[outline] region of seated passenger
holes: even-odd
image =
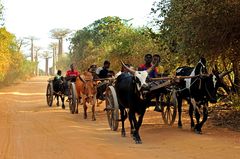
[[[53,83],[53,90],[56,92],[63,91],[61,88],[61,86],[63,83],[64,79],[62,75],[60,74],[62,73],[61,70],[58,70],[57,73],[54,78]],[[63,93],[65,92],[61,92]]]
[[[96,64],[92,64],[88,69],[88,71],[92,73],[93,77],[93,79],[98,79],[99,78],[96,73],[97,67],[97,65]]]
[[[153,64],[157,63],[156,69],[155,67],[157,73],[157,77],[162,77],[164,73],[164,69],[163,66],[160,65],[160,59],[161,61],[160,55],[156,54],[154,54],[153,57],[152,65]]]
[[[107,60],[105,60],[103,66],[104,67],[101,67],[97,68],[96,73],[97,74],[99,78],[107,78],[112,76],[112,71],[109,71],[110,66],[110,62]]]
[[[71,64],[70,67],[70,71],[69,69],[66,73],[66,77],[65,78],[67,82],[65,82],[65,94],[68,95],[69,88],[70,82],[75,82],[76,81],[76,77],[80,75],[80,73],[75,69],[74,64]]]
[[[69,69],[66,73],[66,80],[69,81],[69,80],[73,82],[77,79],[76,78],[79,74],[79,73],[75,68],[74,64],[71,64],[70,67],[70,71]]]
[[[105,60],[103,66],[104,67],[101,67],[97,68],[96,73],[96,75],[100,78],[104,78],[102,79],[112,77],[114,73],[112,72],[114,71],[109,71],[110,66],[110,62],[107,60]],[[103,82],[100,82],[97,88],[97,99],[104,100],[105,98],[104,92],[105,92],[107,87],[107,83],[105,81],[101,81]]]
[[[152,67],[153,64],[152,63],[153,58],[151,54],[146,54],[144,57],[144,59],[145,63],[140,65],[139,64],[138,71],[143,71],[149,69],[151,67]],[[155,67],[148,75],[150,78],[156,78],[157,76],[157,71]]]

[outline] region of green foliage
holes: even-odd
[[[91,64],[95,63],[100,66],[106,58],[111,60],[111,68],[115,70],[120,70],[120,60],[118,59],[126,60],[127,63],[130,63],[136,66],[143,62],[143,58],[144,54],[149,53],[154,53],[158,52],[158,48],[150,36],[147,29],[143,28],[134,28],[127,24],[129,21],[121,19],[118,17],[107,17],[97,20],[89,26],[77,31],[71,40],[71,58],[77,65],[79,69],[86,70]]]
[[[3,84],[15,82],[15,80],[24,79],[24,78],[32,76],[32,74],[36,65],[36,64],[30,62],[25,59],[23,55],[19,52],[17,48],[15,36],[7,31],[6,28],[0,28],[0,76],[0,83],[5,83]]]
[[[173,41],[177,42],[178,47],[178,51],[182,54],[192,55],[194,56],[209,55],[210,53],[214,53],[215,57],[222,54],[225,50],[237,44],[240,39],[240,35],[239,31],[240,27],[240,2],[235,0],[230,1],[222,0],[208,1],[210,0],[165,0],[156,3],[152,10],[154,15],[162,18],[155,19],[155,23],[160,29],[163,37],[169,44]]]
[[[232,104],[236,109],[240,110],[240,96],[237,94],[231,96],[231,101],[234,103]]]
[[[240,58],[239,54],[240,50],[240,11],[240,0],[162,0],[155,3],[152,9],[154,27],[158,29],[158,32],[153,37],[158,40],[162,39],[172,53],[182,59],[186,59],[185,64],[194,64],[199,58],[201,56],[207,57],[209,62],[213,62],[209,65],[217,64],[220,62],[225,63],[224,67],[227,68],[226,61],[230,61],[233,67],[233,71],[235,76],[234,83],[239,86],[240,84],[240,70],[239,72],[240,64]],[[222,60],[215,60],[220,59]]]
[[[1,56],[0,61],[0,80],[1,82],[4,78],[10,66],[11,62],[11,47],[13,43],[13,40],[14,36],[8,32],[7,32],[5,28],[0,28],[0,58]]]

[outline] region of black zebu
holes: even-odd
[[[121,112],[122,130],[121,134],[122,134],[123,138],[126,134],[124,126],[124,122],[126,118],[127,114],[124,108],[128,108],[128,115],[131,127],[131,134],[136,143],[138,144],[142,143],[139,133],[139,130],[141,126],[146,109],[150,102],[151,98],[148,94],[149,89],[149,85],[146,81],[148,74],[154,67],[154,66],[151,68],[145,71],[136,71],[128,67],[124,64],[123,65],[131,74],[127,73],[123,73],[117,77],[117,79],[115,83],[115,88],[118,100],[120,112]],[[139,114],[138,120],[135,114]]]
[[[64,82],[65,84],[65,79],[62,77],[58,78],[56,76],[52,82],[53,82],[53,88],[54,92],[53,94],[57,100],[57,106],[59,106],[59,96],[61,99],[62,105],[62,109],[65,109],[64,101],[65,97],[65,86]]]
[[[191,128],[197,133],[199,134],[203,131],[201,130],[203,125],[206,121],[208,117],[208,102],[212,103],[216,103],[217,101],[216,95],[217,93],[217,89],[220,87],[224,87],[224,85],[222,81],[223,76],[230,72],[227,72],[222,74],[218,74],[218,73],[214,71],[210,74],[208,74],[206,66],[206,62],[205,58],[201,58],[199,62],[197,63],[196,67],[188,67],[186,66],[177,68],[176,73],[177,76],[196,76],[193,78],[186,78],[181,80],[179,84],[179,89],[177,97],[178,103],[178,111],[179,115],[178,127],[182,127],[181,115],[182,109],[182,101],[183,99],[187,100],[187,101],[189,105],[189,113],[191,120]],[[193,119],[193,112],[195,112],[196,124],[196,126]],[[202,107],[202,120],[200,123],[200,115],[201,117],[200,110]]]

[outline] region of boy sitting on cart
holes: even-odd
[[[65,76],[66,81],[65,86],[65,94],[68,95],[69,87],[69,86],[71,82],[75,82],[76,81],[76,77],[79,76],[79,73],[75,68],[74,64],[71,64],[70,67],[70,71],[69,69],[66,73],[66,78]]]

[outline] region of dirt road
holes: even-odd
[[[45,98],[45,91],[47,84],[47,77],[38,77],[22,83],[0,89],[0,159],[94,159],[136,159],[150,159],[154,158],[173,159],[240,159],[240,133],[214,127],[207,123],[203,129],[203,135],[197,135],[190,131],[189,121],[185,119],[183,129],[178,129],[176,124],[172,127],[164,126],[160,114],[148,108],[140,133],[144,144],[136,145],[129,135],[129,126],[127,123],[127,137],[121,138],[120,131],[114,132],[109,129],[103,105],[97,108],[97,121],[91,121],[91,119],[84,120],[82,110],[80,108],[80,114],[70,114],[68,107],[64,110],[54,104],[50,109],[47,105]]]

